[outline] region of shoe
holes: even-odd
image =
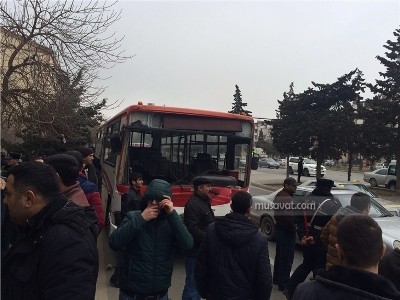
[[[287,300],[291,300],[292,298],[292,297],[289,292],[288,289],[285,289],[282,291],[285,296]]]

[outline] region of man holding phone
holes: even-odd
[[[120,267],[120,293],[119,300],[132,300],[149,299],[168,300],[168,288],[170,287],[173,268],[173,261],[175,245],[187,250],[191,249],[193,245],[193,239],[175,210],[171,198],[171,192],[169,183],[160,179],[154,179],[149,184],[141,202],[141,211],[129,211],[121,224],[111,235],[109,239],[109,245],[114,250],[124,252],[124,260]]]

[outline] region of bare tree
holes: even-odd
[[[120,12],[114,9],[116,2],[82,1],[24,0],[15,1],[2,1],[0,5],[0,15],[2,20],[1,37],[1,52],[3,56],[2,66],[1,95],[2,115],[3,125],[23,128],[28,112],[30,121],[40,122],[51,125],[54,118],[60,115],[60,111],[56,112],[53,104],[59,99],[60,93],[64,96],[62,108],[69,105],[68,101],[68,91],[69,82],[75,78],[79,77],[82,88],[80,99],[80,105],[84,107],[94,106],[105,101],[99,98],[105,87],[94,86],[95,80],[100,79],[99,70],[106,68],[111,68],[117,63],[123,62],[128,58],[121,49],[121,43],[124,37],[117,38],[114,32],[109,32],[110,28],[120,17]],[[41,111],[37,114],[33,118],[33,112]]]

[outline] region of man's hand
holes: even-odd
[[[164,195],[164,199],[160,202],[160,207],[165,210],[165,211],[167,214],[171,214],[173,211],[174,210],[173,203],[171,200],[172,199],[168,196]]]
[[[303,236],[301,239],[301,244],[304,245],[311,245],[315,243],[314,238],[311,236]]]
[[[144,219],[146,222],[151,220],[157,218],[158,214],[159,214],[159,210],[157,206],[152,206],[150,203],[146,208],[141,214]]]

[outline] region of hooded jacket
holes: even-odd
[[[330,300],[344,299],[361,300],[365,299],[384,300],[393,299],[391,300],[396,300],[400,299],[400,293],[390,281],[383,276],[366,271],[342,266],[332,266],[329,271],[321,270],[315,280],[303,283],[298,286],[293,296],[292,300],[315,300],[319,299]]]
[[[344,207],[340,207],[338,211],[330,220],[325,226],[321,232],[320,239],[327,249],[327,258],[326,269],[328,269],[333,265],[342,265],[342,261],[339,257],[335,246],[337,242],[337,227],[340,221],[346,216],[352,214],[361,214],[361,211],[351,206]]]
[[[68,300],[72,299],[83,300],[94,299],[98,272],[98,254],[96,241],[98,232],[97,218],[93,208],[80,206],[67,200],[63,195],[48,204],[38,213],[29,219],[23,229],[24,235],[21,240],[12,246],[2,259],[1,278],[1,299],[6,300],[32,300],[53,299]]]
[[[206,238],[202,244],[197,258],[195,270],[195,277],[198,291],[202,297],[208,300],[221,300],[228,299],[232,300],[269,299],[272,288],[272,278],[269,258],[268,243],[267,237],[261,233],[257,227],[245,216],[237,213],[230,213],[222,219],[218,219],[208,227]]]
[[[110,235],[109,242],[110,248],[117,251],[124,250],[124,255],[123,262],[120,266],[120,277],[119,281],[120,289],[132,297],[137,294],[151,295],[166,293],[171,284],[175,246],[181,247],[182,249],[187,250],[193,246],[193,239],[175,210],[171,214],[167,215],[164,211],[159,214],[157,218],[146,222],[142,216],[140,211],[131,211],[127,213],[120,226]],[[169,184],[163,180],[155,179],[149,185],[145,193],[141,202],[143,211],[146,206],[147,200],[158,199],[164,195],[171,195]]]

